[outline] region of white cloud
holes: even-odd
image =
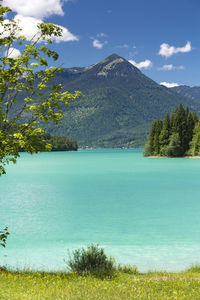
[[[17,15],[13,18],[16,20],[19,20],[19,27],[23,30],[19,33],[27,38],[27,40],[31,40],[33,37],[33,35],[36,39],[38,36],[38,31],[37,24],[42,22],[42,20],[34,18],[35,17],[25,17],[21,15]],[[53,40],[57,43],[61,42],[62,41],[68,42],[69,41],[78,41],[78,37],[72,34],[67,28],[60,26],[63,30],[62,35],[62,37],[54,37]]]
[[[158,53],[158,54],[167,58],[173,55],[174,54],[179,53],[183,53],[190,52],[192,49],[191,44],[192,43],[188,41],[185,46],[181,47],[176,47],[168,45],[170,44],[164,43],[160,45],[160,49]]]
[[[59,0],[3,0],[2,4],[9,7],[15,12],[16,12],[21,15],[25,16],[29,16],[42,19],[46,17],[48,17],[52,15],[59,15],[63,16],[64,14],[62,7],[63,1]]]
[[[117,48],[121,48],[121,49],[130,47],[126,44],[122,44],[124,45],[118,45]]]
[[[25,17],[21,15],[16,15],[14,18],[14,20],[19,22],[19,27],[23,30],[18,33],[25,36],[27,40],[31,40],[34,36],[36,40],[36,38],[39,37],[39,33],[38,31],[37,24],[39,24],[43,21],[42,20],[34,18],[35,17]]]
[[[168,64],[170,65],[164,65],[161,67],[157,69],[160,70],[167,71],[174,70],[184,70],[185,69],[184,66],[180,65],[182,66],[175,66],[172,64]]]
[[[79,38],[71,33],[68,29],[64,27],[59,25],[59,26],[62,30],[62,37],[54,37],[53,40],[55,40],[56,43],[62,42],[62,41],[66,42],[73,41],[79,41]]]
[[[176,87],[180,85],[176,83],[174,83],[160,82],[160,85],[162,85],[168,88]]]
[[[97,33],[95,37],[91,37],[92,41],[93,39],[92,43],[93,47],[98,48],[96,49],[101,49],[105,46],[104,45],[108,43],[109,42],[104,39],[108,36],[104,33]]]
[[[96,35],[98,36],[96,37],[106,37],[108,36],[104,33],[100,33]]]
[[[12,47],[10,48],[9,49],[9,50],[5,52],[5,56],[9,58],[16,58],[22,53],[17,49]]]
[[[129,60],[129,62],[139,69],[148,69],[152,68],[153,65],[151,61],[149,60],[147,60],[137,63],[133,60]]]
[[[101,42],[97,39],[94,39],[92,44],[94,45],[92,46],[98,49],[102,49],[105,43]]]
[[[163,65],[160,69],[159,67],[159,70],[172,70],[173,69],[173,65],[171,64],[167,65]]]
[[[71,0],[13,0],[3,0],[3,4],[8,6],[15,12],[18,14],[13,18],[20,21],[19,25],[22,30],[20,34],[24,35],[28,40],[32,40],[33,36],[38,37],[38,31],[37,24],[42,22],[43,18],[53,15],[59,15],[63,16],[64,14],[62,7],[63,3]],[[79,41],[78,37],[72,34],[67,28],[60,26],[63,30],[62,37],[54,37],[53,40],[57,43],[62,41],[66,42],[71,41]]]

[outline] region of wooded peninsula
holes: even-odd
[[[145,146],[143,153],[144,156],[172,157],[196,156],[200,156],[200,121],[195,111],[191,112],[188,108],[185,109],[181,103],[169,116],[168,112],[165,116],[164,120],[153,120],[152,124],[148,138],[148,142]]]

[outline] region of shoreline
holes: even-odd
[[[200,156],[188,156],[178,157],[174,157],[160,156],[148,156],[148,158],[169,158],[167,159],[176,158],[183,158],[196,159],[200,159]]]
[[[150,271],[146,274],[140,273],[129,273],[128,271],[115,273],[112,278],[108,277],[102,278],[97,276],[86,274],[79,275],[75,273],[46,273],[18,272],[10,272],[3,269],[0,273],[0,278],[1,282],[0,291],[1,299],[31,299],[63,299],[85,299],[89,300],[110,299],[120,300],[147,299],[175,299],[180,300],[195,299],[199,299],[200,289],[200,269],[198,265],[179,273],[160,272]]]

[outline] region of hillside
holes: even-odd
[[[71,92],[75,90],[80,90],[84,95],[81,100],[76,101],[69,107],[65,107],[64,116],[58,127],[48,125],[48,131],[53,135],[64,135],[76,140],[80,146],[101,147],[117,147],[142,146],[145,142],[152,121],[157,118],[163,118],[166,112],[170,111],[176,107],[181,101],[184,105],[188,105],[190,109],[199,109],[200,106],[199,101],[181,95],[172,90],[158,84],[146,76],[138,69],[123,58],[115,54],[113,54],[100,62],[87,67],[64,69],[63,73],[56,76],[55,81],[61,83],[65,89]]]
[[[191,87],[184,85],[183,85],[176,87],[172,88],[173,91],[181,95],[189,98],[193,100],[196,100],[200,102],[200,86],[197,86]]]

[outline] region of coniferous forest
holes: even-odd
[[[65,136],[52,136],[48,133],[45,133],[43,136],[42,135],[38,141],[39,143],[41,139],[42,140],[51,145],[51,151],[77,151],[78,149],[78,145],[76,141],[72,140],[72,139]],[[25,150],[22,148],[20,148],[20,152],[24,152]]]
[[[65,136],[52,136],[48,133],[46,133],[44,139],[45,137],[46,142],[50,143],[52,146],[52,151],[76,151],[78,150],[78,146],[76,141],[72,140],[72,139]]]
[[[200,156],[200,121],[196,113],[197,112],[192,112],[187,108],[185,109],[181,103],[169,116],[168,112],[165,116],[164,120],[154,120],[152,124],[148,138],[148,142],[145,146],[143,153],[144,156],[157,156],[172,157],[195,156]]]

